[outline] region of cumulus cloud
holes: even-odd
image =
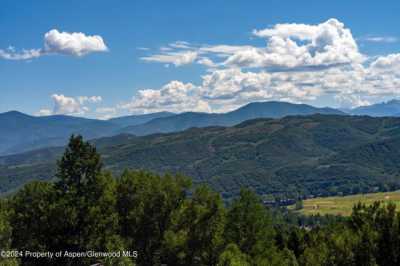
[[[391,71],[389,72],[395,71],[399,71],[400,74],[400,54],[392,54],[385,56],[381,56],[371,63],[371,69],[374,71],[382,72]]]
[[[341,22],[336,19],[330,19],[325,22],[316,25],[298,24],[294,23],[288,24],[278,24],[270,28],[252,31],[255,37],[266,39],[266,46],[262,47],[247,45],[195,45],[185,42],[179,42],[174,44],[170,44],[162,49],[161,52],[142,58],[142,60],[154,62],[168,63],[172,63],[179,66],[195,62],[197,57],[206,58],[198,60],[197,63],[214,67],[218,66],[221,67],[260,68],[267,68],[276,71],[286,71],[296,69],[316,69],[334,67],[345,64],[361,63],[365,60],[365,56],[359,52],[358,46],[350,30]],[[216,62],[212,58],[224,60]]]
[[[187,111],[210,112],[224,112],[232,110],[249,102],[255,101],[276,100],[283,100],[293,102],[300,102],[306,100],[313,100],[322,93],[319,89],[308,85],[299,85],[297,79],[292,76],[283,76],[284,74],[261,72],[244,72],[237,68],[234,69],[224,69],[216,70],[202,77],[202,83],[198,86],[188,83],[183,83],[179,81],[171,81],[159,89],[149,89],[139,90],[129,103],[122,104],[120,108],[129,110],[134,113],[164,111],[182,112]],[[304,77],[297,78],[303,82]]]
[[[221,112],[232,110],[250,102],[276,100],[286,101],[296,103],[314,100],[323,93],[320,87],[315,85],[316,81],[313,76],[303,72],[293,73],[270,73],[263,71],[259,72],[243,71],[237,68],[231,69],[217,70],[207,75],[203,76],[202,86],[201,84],[202,99],[207,100],[214,111]]]
[[[88,104],[96,104],[102,101],[102,96],[87,96],[69,97],[62,94],[53,94],[51,97],[54,103],[53,111],[49,108],[44,108],[39,111],[35,114],[39,116],[58,115],[82,115],[87,114],[90,110]]]
[[[102,52],[109,51],[103,40],[102,36],[96,35],[90,36],[80,32],[75,32],[71,33],[65,32],[60,32],[56,29],[52,29],[44,35],[44,51],[47,53],[66,54],[64,55],[81,56],[95,52]]]
[[[253,31],[253,34],[258,37],[266,38],[268,45],[264,48],[256,48],[239,51],[226,60],[226,64],[231,65],[236,65],[242,67],[278,67],[285,68],[308,67],[323,67],[336,66],[342,64],[360,63],[366,58],[359,52],[357,44],[352,35],[350,30],[345,28],[344,24],[336,19],[330,19],[327,21],[317,25],[293,24],[278,24],[271,28]]]
[[[185,42],[167,46],[159,53],[149,56],[162,63],[173,62],[172,58],[167,56],[189,53],[196,53],[196,57],[185,62],[200,64],[207,68],[207,74],[202,77],[202,81],[191,89],[177,97],[207,104],[207,109],[218,112],[233,109],[252,101],[275,100],[294,102],[306,102],[311,103],[320,99],[326,99],[338,105],[345,107],[360,106],[379,101],[383,98],[398,97],[400,84],[400,54],[393,54],[373,58],[363,54],[359,51],[357,43],[350,30],[343,23],[336,19],[330,19],[322,23],[313,25],[293,23],[278,24],[264,29],[253,31],[253,37],[265,39],[265,46],[218,44],[220,45],[196,45]],[[132,100],[131,104],[144,99],[154,98],[156,102],[165,102],[168,97],[161,92],[164,88],[159,89],[143,90]],[[367,40],[376,42],[393,42],[393,38],[374,36]],[[146,109],[145,104],[137,105],[136,111],[141,106]],[[144,97],[144,92],[148,92],[148,97]],[[181,110],[187,110],[187,106]]]
[[[365,99],[364,99],[359,95],[351,95],[337,94],[339,95],[335,95],[335,98],[341,103],[343,107],[350,108],[364,106],[366,106],[371,104],[372,103]]]
[[[63,94],[57,95],[59,94],[54,94],[51,96],[54,102],[54,105],[53,114],[83,114],[87,111],[88,111],[87,107],[82,106],[76,98],[64,96]]]
[[[97,35],[86,35],[80,32],[60,32],[56,29],[52,29],[44,35],[44,47],[39,49],[24,49],[21,51],[16,51],[14,47],[10,47],[7,49],[0,49],[0,58],[8,60],[28,60],[45,55],[54,54],[60,54],[80,57],[95,52],[106,52],[108,49],[101,36]]]
[[[136,95],[132,98],[131,102],[120,105],[120,108],[129,110],[130,112],[137,113],[148,113],[168,110],[174,112],[192,111],[205,112],[210,112],[211,110],[207,102],[200,98],[198,88],[190,83],[183,83],[179,81],[171,81],[160,89],[143,89],[138,91]]]
[[[232,110],[250,102],[276,100],[297,103],[307,102],[311,103],[323,97],[328,97],[342,107],[350,107],[361,106],[380,101],[384,98],[399,97],[400,77],[399,68],[400,56],[396,54],[375,59],[368,65],[359,64],[343,65],[339,67],[326,68],[316,71],[294,71],[270,72],[266,70],[256,71],[244,70],[240,68],[215,69],[203,76],[200,85],[187,84],[177,81],[171,82],[159,89],[140,90],[134,98],[124,107],[136,113],[142,111],[149,112],[167,110],[176,112],[191,111],[201,111],[224,112]]]
[[[363,91],[367,96],[372,97],[398,97],[400,90],[400,54],[389,54],[391,55],[383,56],[379,57],[368,66],[364,69]]]
[[[182,66],[190,64],[198,64],[205,67],[206,71],[197,84],[171,81],[158,88],[146,88],[138,90],[130,101],[111,107],[96,108],[96,112],[103,118],[114,116],[121,110],[136,113],[147,113],[163,111],[183,112],[187,111],[210,112],[227,112],[250,102],[275,100],[299,103],[316,103],[322,99],[343,107],[352,107],[365,105],[386,99],[400,96],[400,54],[384,55],[376,58],[366,56],[359,51],[357,43],[350,30],[341,22],[336,19],[330,19],[319,24],[312,25],[291,23],[279,24],[263,29],[253,31],[253,37],[265,39],[265,46],[219,44],[215,45],[201,45],[180,41],[163,46],[156,53],[141,57],[145,61]],[[97,96],[66,97],[58,94],[54,99],[56,103],[53,113],[85,113],[88,104],[98,103],[103,100]]]

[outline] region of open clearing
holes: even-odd
[[[342,196],[328,197],[308,199],[303,201],[303,209],[298,211],[306,215],[314,215],[318,214],[322,215],[329,214],[347,216],[351,214],[353,206],[359,202],[369,205],[376,201],[380,201],[386,204],[390,202],[396,204],[397,208],[400,209],[400,191],[396,191],[392,192],[384,192],[376,193],[360,194],[348,196]],[[294,209],[294,205],[288,207],[291,209]]]

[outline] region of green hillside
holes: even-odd
[[[188,112],[177,114],[166,112],[162,112],[138,115],[134,115],[112,118],[106,121],[102,120],[92,119],[62,115],[39,116],[33,116],[14,111],[4,113],[0,113],[0,155],[7,155],[30,151],[37,149],[65,145],[71,134],[79,134],[85,136],[86,139],[91,139],[128,133],[139,136],[147,135],[157,133],[166,133],[182,131],[194,127],[221,126],[233,126],[246,120],[258,118],[278,118],[290,115],[333,114],[345,114],[338,110],[330,108],[319,108],[303,104],[295,104],[283,102],[258,102],[248,104],[236,110],[226,113],[204,113]]]
[[[120,173],[126,168],[146,169],[158,172],[180,172],[193,177],[195,183],[207,183],[227,197],[237,194],[241,186],[251,186],[260,194],[269,194],[293,196],[303,195],[326,196],[339,194],[350,194],[400,188],[400,118],[380,118],[326,115],[288,117],[280,119],[261,119],[248,121],[233,127],[193,128],[180,133],[161,134],[139,137],[124,135],[99,139],[94,141],[105,162],[106,168],[116,173]],[[0,190],[4,192],[33,179],[52,179],[56,159],[62,152],[63,148],[52,148],[12,156],[0,157]]]

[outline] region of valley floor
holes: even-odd
[[[323,215],[327,214],[336,215],[348,216],[351,214],[353,206],[359,202],[369,205],[376,201],[380,201],[386,204],[390,202],[394,203],[398,207],[400,207],[400,190],[397,191],[361,194],[346,196],[323,197],[304,200],[303,203],[303,208],[299,212],[306,215],[316,215],[318,214]],[[294,210],[294,205],[288,207]]]

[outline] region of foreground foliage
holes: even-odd
[[[204,186],[198,186],[192,190],[190,180],[180,175],[169,175],[161,176],[141,171],[125,171],[118,179],[103,170],[101,160],[95,148],[78,136],[72,138],[59,164],[55,183],[37,181],[26,185],[14,195],[0,202],[0,250],[61,251],[79,252],[88,250],[109,252],[132,250],[137,251],[138,257],[92,258],[45,258],[39,259],[24,257],[16,259],[0,257],[0,265],[89,265],[100,262],[106,265],[217,265],[222,266],[281,265],[400,265],[400,216],[396,213],[395,206],[390,204],[383,207],[376,203],[371,206],[357,205],[348,219],[333,219],[326,226],[301,227],[278,219],[275,213],[265,208],[258,196],[249,190],[243,190],[227,207],[219,194]]]

